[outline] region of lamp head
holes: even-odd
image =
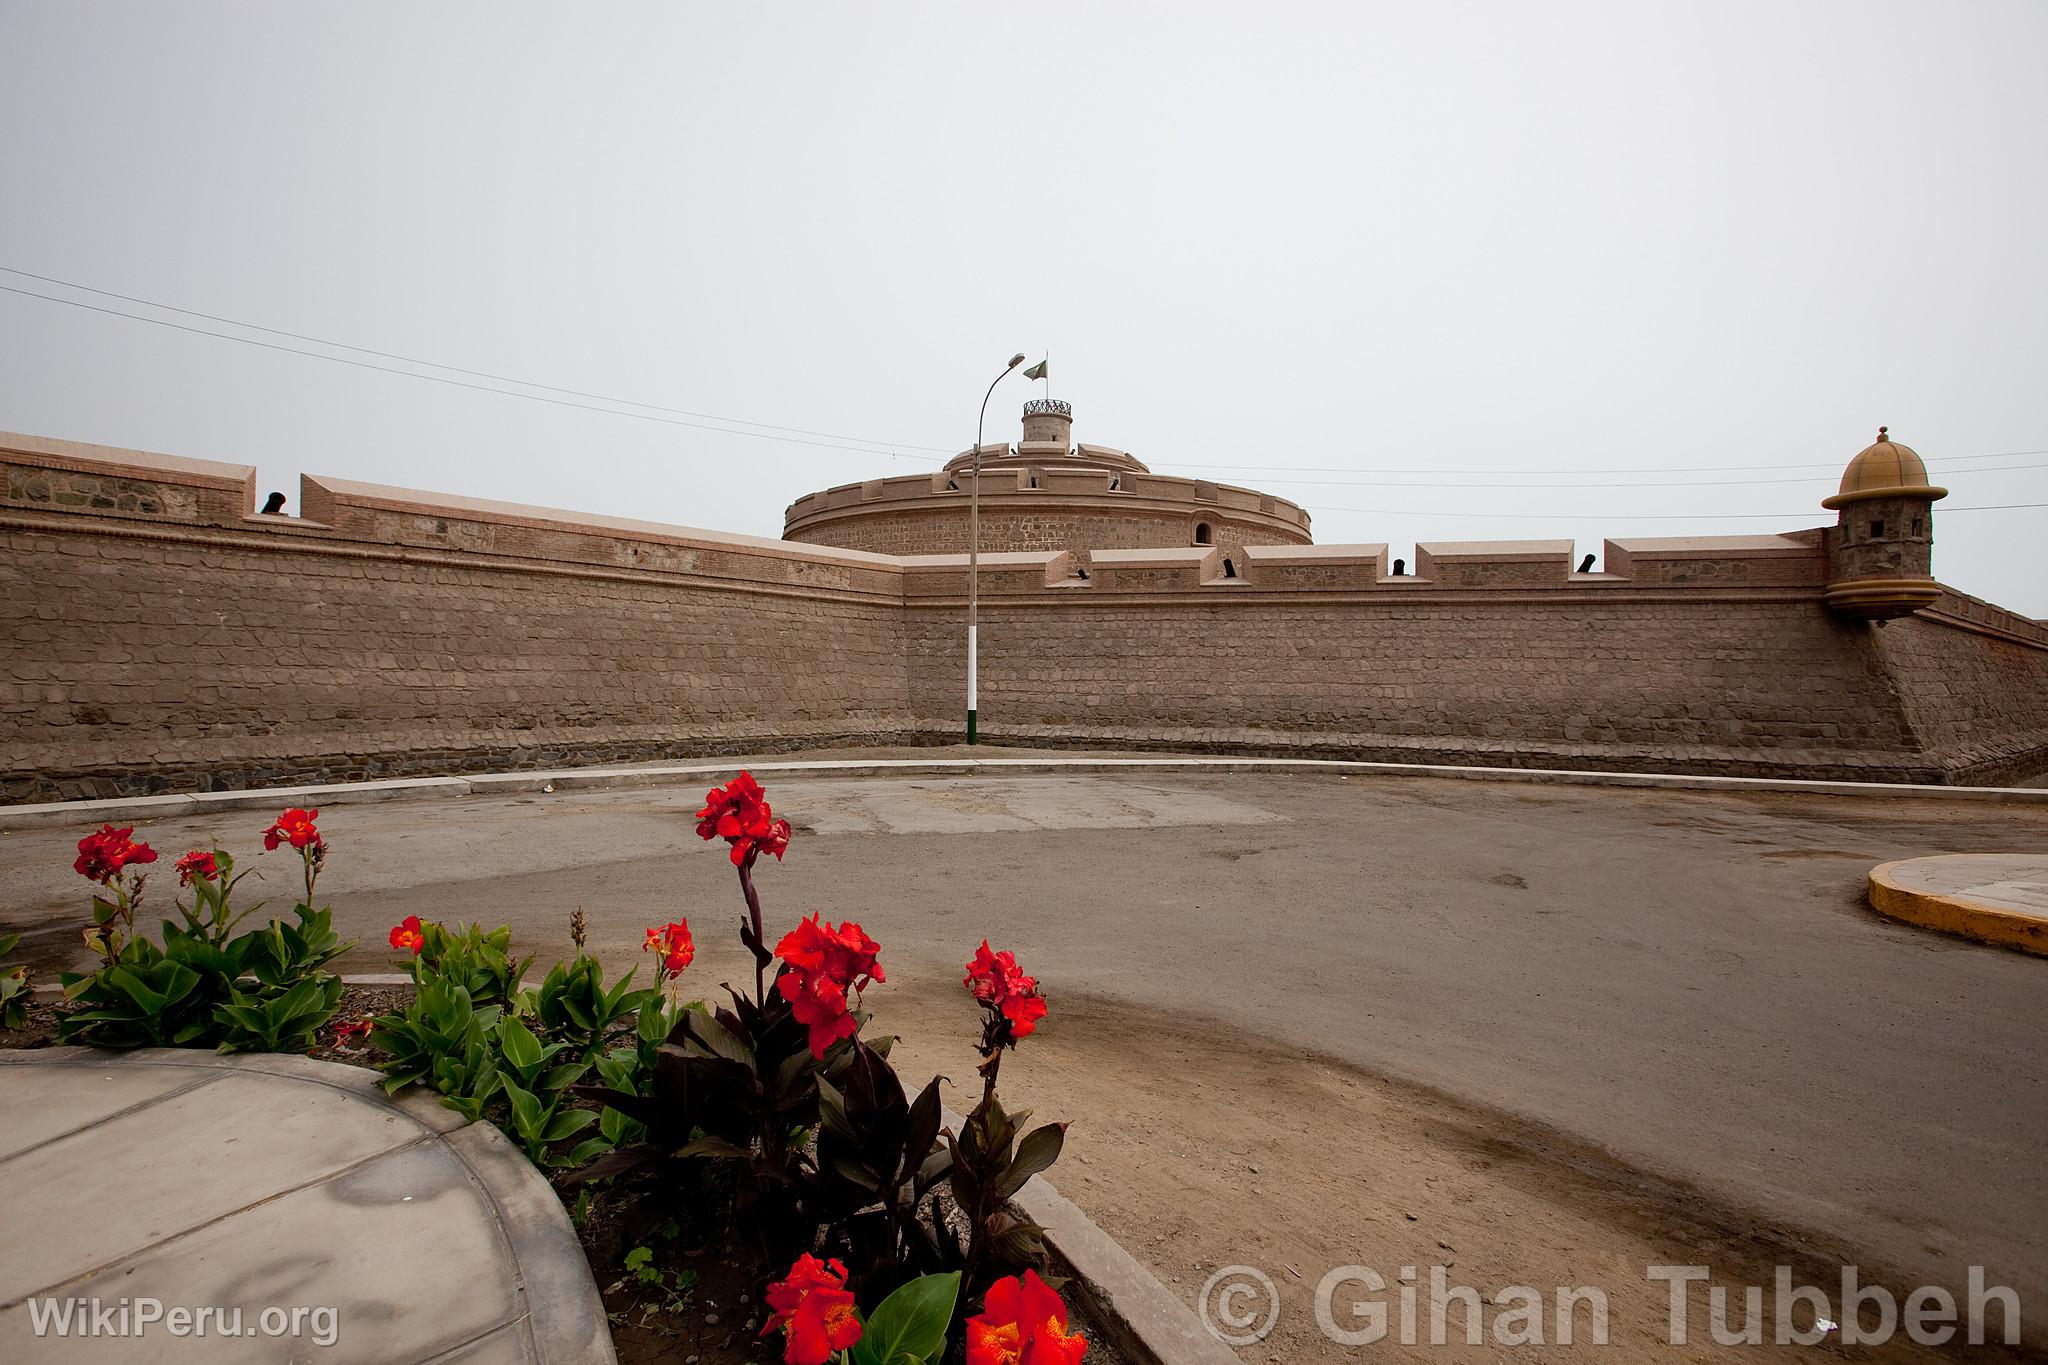
[[[1024,362],[1027,357],[1022,353],[1017,353],[1008,361],[1008,367],[1013,369]]]

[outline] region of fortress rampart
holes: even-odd
[[[257,515],[251,468],[0,434],[0,800],[15,801],[753,751],[804,744],[915,743],[958,738],[964,681],[965,556],[875,554],[305,477],[299,517]],[[1831,528],[1780,536],[1607,541],[1602,574],[1575,574],[1570,542],[1434,543],[1418,547],[1414,574],[1391,575],[1386,547],[1254,543],[1002,551],[982,554],[981,719],[989,740],[1626,769],[1988,783],[2048,770],[2048,628],[1937,584],[1931,602],[1880,626],[1829,610]]]

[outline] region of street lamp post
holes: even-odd
[[[966,736],[969,746],[977,742],[978,626],[978,513],[980,460],[987,404],[997,383],[1026,359],[1022,352],[1014,355],[991,383],[985,395],[977,425],[977,435],[972,454],[972,481],[970,491],[969,593],[967,639],[967,691]]]

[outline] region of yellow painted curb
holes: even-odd
[[[1877,912],[1901,921],[1993,945],[2048,957],[2048,918],[1985,906],[1959,897],[1906,889],[1893,879],[1891,870],[1915,859],[1883,863],[1869,872],[1868,901]]]

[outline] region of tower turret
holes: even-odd
[[[1064,400],[1046,398],[1029,400],[1024,406],[1022,441],[1026,444],[1055,443],[1063,451],[1071,448],[1073,417],[1070,405]]]
[[[1931,605],[1940,593],[1931,571],[1932,503],[1948,494],[1946,489],[1931,484],[1922,458],[1910,448],[1890,440],[1886,427],[1880,427],[1877,441],[1856,455],[1845,470],[1838,493],[1824,500],[1822,506],[1838,512],[1838,522],[1827,538],[1830,573],[1824,601],[1830,609],[1849,616],[1882,621]]]

